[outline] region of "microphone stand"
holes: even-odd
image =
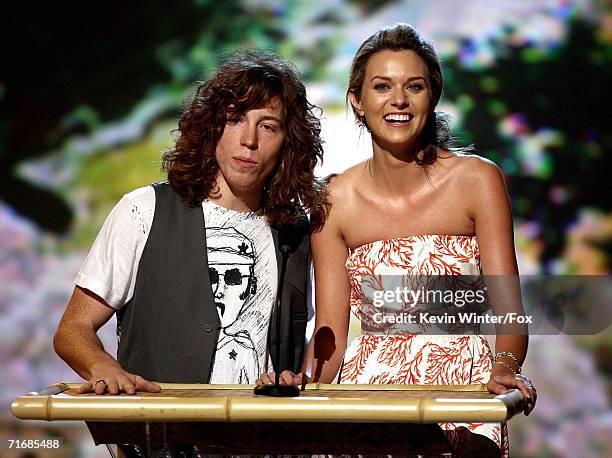
[[[294,385],[280,385],[280,362],[281,318],[281,302],[288,258],[289,258],[290,246],[287,244],[283,244],[280,249],[282,257],[281,270],[275,303],[274,314],[276,318],[276,337],[274,353],[275,357],[274,366],[275,364],[275,384],[257,385],[254,390],[254,394],[259,395],[277,397],[298,397],[300,394],[300,388]]]

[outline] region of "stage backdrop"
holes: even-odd
[[[380,26],[400,21],[413,24],[432,42],[442,58],[447,86],[439,108],[451,115],[458,142],[475,145],[478,153],[495,161],[506,175],[513,206],[517,251],[521,274],[610,274],[612,231],[609,185],[611,138],[607,98],[612,80],[612,16],[606,0],[464,0],[333,0],[322,2],[260,0],[220,1],[197,0],[176,2],[147,1],[140,6],[116,1],[81,2],[76,4],[16,2],[2,19],[3,70],[0,74],[0,374],[0,453],[7,448],[6,439],[63,437],[65,456],[105,456],[107,451],[94,447],[83,425],[15,421],[8,411],[10,400],[22,393],[59,381],[79,380],[53,352],[51,339],[73,287],[73,279],[107,213],[125,192],[160,179],[160,155],[171,143],[182,105],[194,82],[211,74],[222,54],[239,46],[273,49],[294,62],[306,80],[310,99],[324,109],[325,162],[318,171],[321,176],[340,171],[369,156],[370,142],[367,134],[358,130],[346,109],[345,97],[350,61],[360,43]],[[515,418],[510,425],[512,452],[518,456],[611,456],[610,372],[612,342],[609,330],[593,336],[532,336],[525,369],[539,390],[538,407],[529,418]],[[101,330],[110,352],[116,347],[113,321]]]

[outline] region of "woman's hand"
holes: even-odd
[[[529,415],[535,406],[537,398],[537,392],[529,378],[522,374],[515,374],[511,369],[507,368],[500,364],[494,364],[492,370],[490,379],[486,386],[489,392],[495,394],[502,394],[507,391],[515,388],[520,390],[527,400],[527,405],[524,411],[525,415]]]
[[[286,370],[280,374],[279,381],[280,385],[293,385],[300,386],[309,383],[309,378],[305,373],[294,374],[292,371]],[[256,381],[256,385],[275,384],[275,372],[271,372],[269,373],[263,373]]]

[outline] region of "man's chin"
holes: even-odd
[[[255,180],[250,177],[239,177],[245,179],[237,179],[228,184],[231,192],[236,196],[247,195],[252,196],[262,192],[264,187],[264,183],[258,180]]]

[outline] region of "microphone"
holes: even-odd
[[[295,252],[299,246],[306,232],[302,225],[285,223],[281,225],[279,232],[279,244],[281,253],[288,253],[290,254]]]
[[[306,233],[303,227],[297,224],[290,224],[286,223],[281,225],[279,232],[279,245],[282,258],[281,263],[281,268],[275,303],[274,314],[276,318],[274,355],[275,381],[275,385],[259,385],[254,388],[254,394],[259,395],[278,397],[297,397],[300,393],[299,387],[292,385],[280,385],[280,374],[281,370],[280,365],[281,317],[281,312],[282,296],[287,264],[289,255],[296,251]]]

